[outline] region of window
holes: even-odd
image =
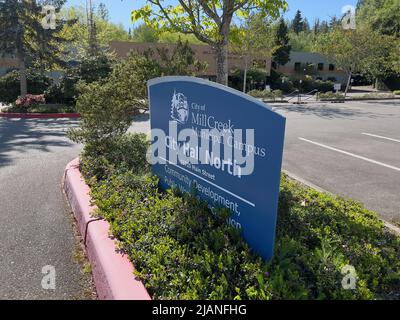
[[[319,71],[323,71],[324,69],[324,63],[318,63],[318,69]]]
[[[335,65],[333,64],[329,64],[329,71],[334,71],[335,69]]]
[[[294,65],[294,69],[296,72],[300,72],[301,70],[301,63],[300,62],[296,62]]]

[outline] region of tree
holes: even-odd
[[[272,29],[271,22],[262,15],[258,14],[251,14],[241,26],[233,28],[232,33],[232,39],[230,49],[233,52],[240,55],[244,60],[243,92],[246,92],[247,84],[247,73],[253,59],[267,59],[271,58],[274,48],[274,34]]]
[[[98,14],[99,17],[103,20],[108,21],[109,17],[109,12],[105,4],[104,3],[100,3],[97,10]]]
[[[345,94],[347,94],[353,72],[359,72],[367,74],[378,80],[382,79],[389,75],[393,66],[390,58],[394,37],[383,36],[375,31],[368,28],[359,28],[355,30],[344,30],[340,28],[335,29],[319,38],[316,45],[316,50],[326,55],[341,69],[348,73],[348,79]]]
[[[358,70],[361,59],[359,47],[357,47],[359,40],[355,30],[344,30],[340,28],[336,28],[328,33],[322,35],[318,38],[315,50],[327,56],[331,61],[335,63],[336,67],[344,71],[348,74],[348,79],[345,91],[345,97],[347,94],[352,74],[352,73]]]
[[[310,24],[307,18],[304,18],[303,23],[303,27],[302,31],[307,32],[311,31],[310,30]]]
[[[400,38],[400,1],[396,0],[387,0],[383,1],[379,0],[359,0],[357,7],[357,23],[365,26],[369,26],[370,28],[379,32],[385,35],[394,36],[397,38]]]
[[[332,16],[329,23],[329,27],[331,30],[341,26],[341,23],[340,18],[339,20],[336,16]]]
[[[199,66],[194,53],[187,43],[178,42],[176,48],[171,51],[162,50],[158,52],[160,59],[156,59],[152,51],[142,54],[131,52],[127,58],[113,65],[113,69],[110,75],[92,83],[80,82],[78,88],[80,92],[76,105],[77,111],[83,116],[79,128],[75,128],[69,131],[69,135],[74,141],[85,143],[85,151],[91,150],[99,151],[99,148],[105,152],[112,141],[124,134],[129,127],[133,119],[132,115],[136,114],[140,110],[148,108],[147,80],[164,75],[177,75],[181,74],[192,75]]]
[[[60,11],[60,19],[75,20],[75,24],[65,26],[62,31],[62,36],[68,40],[71,51],[70,59],[73,60],[79,59],[79,56],[87,55],[89,50],[89,27],[87,19],[87,13],[83,7],[71,7]],[[96,29],[96,36],[97,46],[102,50],[108,47],[110,41],[116,40],[125,41],[129,41],[129,34],[122,25],[112,23],[101,18],[97,14],[93,13],[93,19]]]
[[[150,27],[145,24],[142,24],[133,29],[132,35],[132,39],[135,41],[140,42],[144,42],[149,43],[158,42],[159,38],[159,33],[155,29]]]
[[[285,19],[280,19],[280,20],[276,28],[275,40],[275,44],[276,48],[274,51],[273,56],[273,61],[278,65],[284,65],[290,61],[290,59],[291,45],[289,44],[290,38],[289,40],[288,28],[284,20]]]
[[[304,30],[304,24],[300,9],[299,11],[298,9],[297,11],[293,20],[292,19],[292,24],[291,26],[293,31],[297,34]]]
[[[76,19],[63,19],[59,17],[56,21],[56,28],[54,29],[49,28],[42,32],[38,32],[36,36],[38,43],[36,50],[31,57],[35,62],[35,67],[39,69],[44,76],[44,70],[52,70],[56,68],[63,68],[66,66],[65,57],[68,53],[67,46],[68,48],[67,40],[61,32],[64,27],[72,25],[76,23]],[[59,13],[66,0],[42,0],[37,2],[42,8],[47,5],[52,5],[55,9],[55,14],[59,15]]]
[[[5,53],[12,54],[19,60],[20,86],[21,96],[27,95],[27,81],[26,70],[28,61],[38,59],[42,63],[47,62],[50,64],[60,62],[59,57],[59,44],[62,39],[56,36],[62,25],[56,26],[55,30],[49,29],[45,29],[41,22],[43,17],[41,4],[45,4],[50,3],[58,9],[64,4],[65,0],[46,1],[42,1],[38,4],[36,1],[28,0],[0,0],[0,51]]]
[[[164,31],[177,31],[186,34],[194,34],[199,40],[212,46],[216,52],[217,68],[217,82],[227,85],[228,81],[228,49],[230,29],[232,22],[234,18],[248,17],[251,12],[256,10],[265,16],[269,15],[276,18],[280,13],[280,9],[286,9],[287,4],[285,0],[183,0],[179,0],[176,5],[167,5],[164,0],[146,0],[146,5],[132,12],[132,20],[136,21],[141,19],[148,25]]]

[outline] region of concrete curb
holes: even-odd
[[[40,119],[61,118],[71,118],[73,119],[80,118],[80,114],[78,113],[12,113],[0,112],[0,118],[12,118],[33,119]]]
[[[134,273],[134,268],[127,256],[121,253],[116,249],[114,241],[109,235],[110,224],[104,220],[98,220],[90,223],[87,230],[86,251],[92,267],[93,277],[99,299],[104,300],[151,300],[151,298],[141,281],[135,279]],[[79,169],[79,159],[77,158],[70,162],[65,169],[63,183],[63,188],[76,220],[82,237],[85,237],[86,226],[89,221],[93,220],[92,214],[95,209],[91,204],[91,199],[89,195],[90,189],[81,176]]]

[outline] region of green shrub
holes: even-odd
[[[87,178],[94,178],[97,180],[102,180],[106,178],[109,173],[117,169],[120,170],[132,170],[136,173],[148,170],[148,165],[146,161],[146,153],[149,146],[149,142],[145,134],[127,134],[108,140],[108,144],[87,144],[85,147],[85,151],[81,157],[81,167],[82,171]]]
[[[147,80],[164,75],[192,74],[194,69],[203,67],[195,58],[193,51],[187,43],[179,42],[173,52],[159,51],[160,61],[156,59],[150,50],[143,55],[132,52],[123,60],[113,65],[113,69],[109,77],[90,83],[80,81],[76,86],[79,94],[75,107],[82,117],[79,128],[74,129],[69,131],[69,136],[73,141],[85,143],[85,147],[95,150],[104,150],[114,139],[123,135],[129,127],[135,114],[140,110],[148,110],[147,93]]]
[[[342,93],[326,92],[327,93],[323,93],[319,94],[319,100],[325,101],[336,100],[343,100],[345,99],[343,94]]]
[[[392,93],[395,95],[400,95],[400,90],[396,90]]]
[[[246,92],[255,89],[253,88],[258,88],[265,87],[265,83],[267,76],[266,72],[257,68],[251,68],[247,70],[246,81]],[[229,78],[229,86],[239,91],[243,91],[244,71],[240,69],[236,69],[233,73]]]
[[[350,98],[357,99],[366,99],[364,100],[373,99],[390,99],[395,98],[395,94],[390,93],[386,93],[372,92],[373,93],[368,93],[358,96],[354,96]]]
[[[328,81],[316,80],[314,83],[314,89],[318,90],[320,92],[324,93],[329,92],[333,92],[334,90],[334,83],[330,81]]]
[[[61,79],[60,83],[55,83],[48,88],[45,94],[47,102],[60,104],[75,105],[78,94],[79,94],[77,85],[81,81],[88,84],[93,82],[106,79],[112,71],[112,66],[115,61],[113,57],[106,53],[99,53],[98,55],[92,56],[86,56],[74,67],[69,67]]]
[[[275,90],[271,91],[263,90],[264,91],[258,90],[252,90],[248,92],[249,95],[255,97],[255,98],[259,98],[275,100],[279,98],[283,98],[283,94],[281,90]]]
[[[119,241],[120,248],[128,254],[136,268],[136,276],[143,281],[150,294],[156,299],[357,299],[398,298],[400,283],[400,239],[386,231],[384,226],[375,213],[368,211],[359,203],[339,197],[333,197],[302,186],[282,175],[275,255],[271,262],[265,263],[250,250],[237,231],[225,222],[230,213],[225,210],[217,210],[217,216],[212,215],[204,202],[198,200],[194,195],[182,194],[175,189],[164,192],[158,191],[158,179],[150,174],[149,169],[144,160],[143,147],[143,136],[130,136],[113,146],[117,151],[110,151],[116,156],[109,156],[110,150],[105,150],[103,155],[108,155],[107,167],[101,179],[91,179],[92,195],[98,208],[97,214],[104,217],[110,222],[113,234]],[[346,265],[353,265],[357,273],[357,286],[355,290],[344,290],[340,284],[343,278],[342,269]],[[84,157],[82,168],[88,178],[97,164],[90,158]],[[137,144],[127,148],[126,144]]]
[[[13,71],[1,77],[0,78],[0,102],[7,103],[14,103],[20,95],[20,76],[18,71]],[[51,83],[51,79],[47,76],[41,75],[39,71],[31,69],[27,69],[27,79],[28,93],[36,95],[43,94],[45,90],[49,87]]]

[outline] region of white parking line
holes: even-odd
[[[355,158],[359,159],[391,169],[400,172],[400,168],[393,166],[377,161],[361,156],[345,151],[332,147],[316,142],[300,137],[299,138],[300,140],[319,146],[327,149],[341,153]]]
[[[378,138],[387,140],[396,142],[400,143],[400,140],[386,137],[373,134],[367,133],[363,133],[361,134],[365,135]]]

